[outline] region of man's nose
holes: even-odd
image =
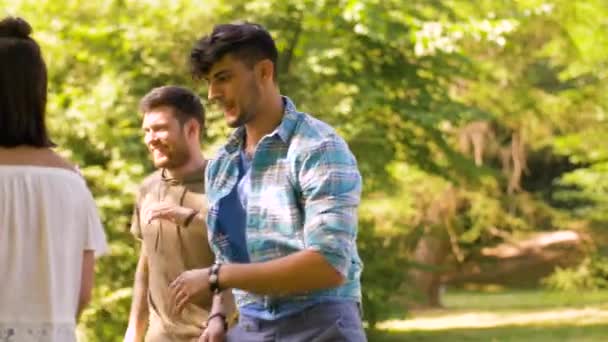
[[[218,86],[211,82],[208,87],[208,99],[210,103],[215,104],[221,97],[221,87]]]
[[[144,140],[146,144],[150,144],[155,142],[158,141],[158,138],[155,132],[151,131],[145,134]]]

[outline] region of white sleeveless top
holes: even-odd
[[[79,298],[83,250],[94,250],[97,256],[107,251],[106,239],[93,198],[84,181],[79,175],[71,171],[57,168],[33,166],[0,166],[0,341],[28,342],[32,341],[65,342],[75,342],[75,318]]]

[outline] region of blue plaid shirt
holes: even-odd
[[[357,211],[360,200],[361,178],[356,161],[344,140],[328,125],[304,113],[298,112],[290,99],[284,97],[284,115],[282,121],[275,131],[263,137],[259,142],[251,163],[251,187],[248,195],[246,225],[247,251],[251,262],[262,262],[279,258],[303,250],[314,250],[320,252],[332,266],[346,278],[345,284],[336,288],[288,296],[264,296],[234,289],[237,305],[241,307],[251,304],[279,315],[282,307],[292,308],[298,304],[338,300],[361,301],[360,275],[363,267],[356,248],[357,225]],[[228,141],[220,150],[216,158],[208,164],[206,176],[207,195],[210,205],[207,220],[210,243],[219,261],[227,263],[232,262],[229,256],[226,236],[217,234],[219,203],[236,185],[238,180],[240,151],[243,147],[245,131],[244,127],[239,127],[231,136]]]

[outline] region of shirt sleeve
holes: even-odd
[[[142,235],[140,219],[140,212],[139,195],[136,201],[136,202],[133,207],[133,211],[131,221],[130,231],[132,235],[133,235],[138,239],[142,240]]]
[[[339,137],[323,140],[307,153],[301,163],[298,176],[303,198],[303,205],[305,214],[304,231],[306,248],[320,252],[332,266],[344,276],[347,276],[356,246],[357,224],[358,217],[357,213],[361,192],[361,178],[355,158],[350,151],[346,143]]]
[[[93,250],[96,257],[102,256],[108,252],[108,247],[106,237],[96,205],[90,192],[87,190],[86,194],[87,198],[84,202],[86,206],[84,211],[85,215],[85,236],[83,250]]]

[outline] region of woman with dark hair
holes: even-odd
[[[0,275],[2,282],[0,293],[0,341],[34,341],[67,342],[76,341],[75,330],[77,317],[89,301],[93,284],[95,256],[104,253],[107,248],[105,236],[93,198],[84,181],[75,168],[51,149],[54,145],[48,136],[45,123],[45,111],[47,92],[47,71],[39,46],[30,36],[31,26],[20,18],[7,17],[0,22]]]

